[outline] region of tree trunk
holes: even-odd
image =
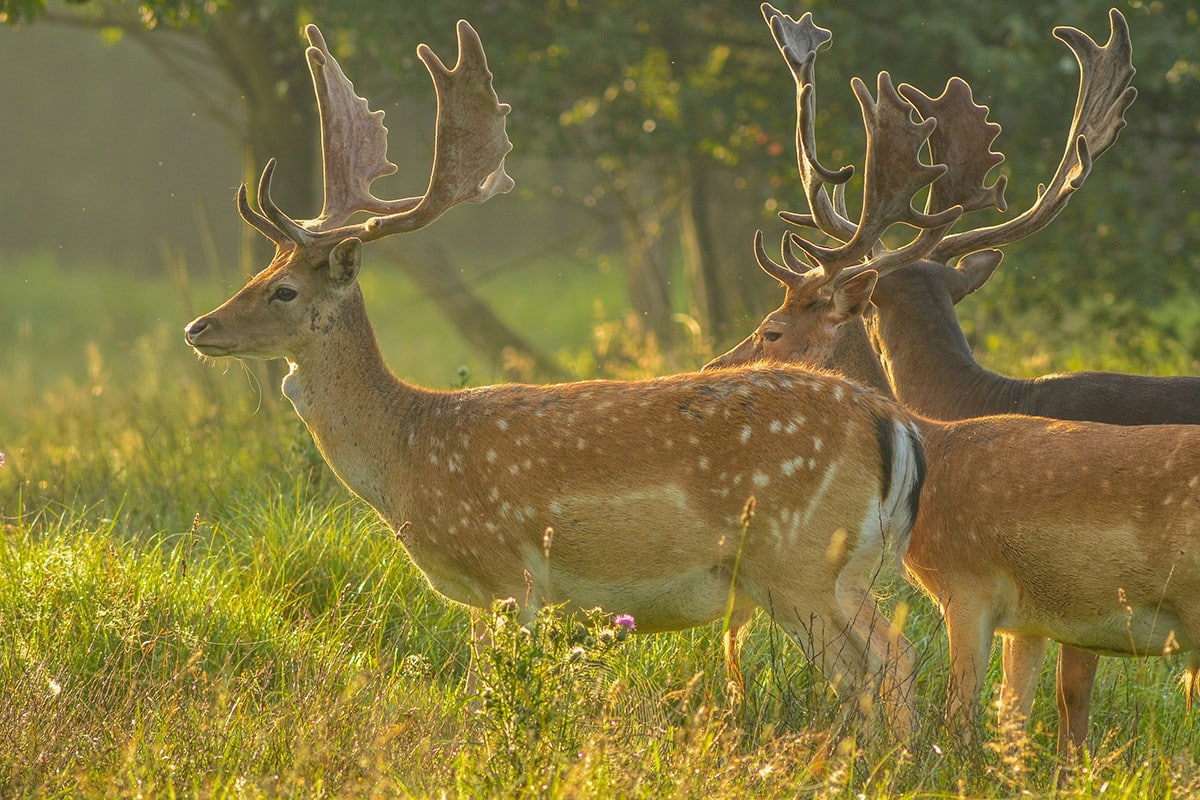
[[[731,306],[719,273],[715,244],[710,226],[710,202],[712,187],[708,170],[702,164],[692,163],[681,199],[680,233],[685,275],[688,280],[692,315],[697,321],[704,335],[711,339],[719,339],[728,333],[732,323]]]
[[[630,307],[644,323],[646,330],[653,333],[662,347],[666,349],[674,339],[669,290],[670,283],[669,270],[659,254],[659,244],[662,228],[662,211],[653,203],[640,204],[636,197],[637,190],[630,187],[628,181],[614,181],[613,188],[618,203],[625,257],[625,269],[627,294]]]
[[[320,130],[312,86],[294,13],[267,14],[248,3],[239,2],[225,12],[214,15],[210,25],[202,34],[216,61],[240,95],[245,117],[240,137],[243,156],[243,179],[254,194],[259,176],[268,159],[274,157],[280,164],[273,181],[272,197],[285,212],[296,218],[313,218],[319,213],[319,152]],[[250,274],[268,263],[274,247],[248,226],[243,227],[243,267]]]
[[[499,367],[507,380],[564,380],[568,377],[562,368],[506,325],[486,302],[477,297],[463,279],[444,248],[433,243],[415,248],[406,248],[403,256],[397,259],[400,266],[416,283],[425,296],[434,303],[462,336],[494,365]]]

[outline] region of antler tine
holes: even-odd
[[[241,183],[236,195],[236,203],[240,214],[245,221],[273,242],[279,247],[291,243],[287,236],[268,219],[254,210],[249,204],[247,184]]]
[[[513,147],[506,134],[505,119],[512,107],[497,101],[481,40],[468,22],[460,20],[458,24],[459,57],[453,69],[448,69],[429,47],[418,46],[418,54],[433,79],[438,100],[434,163],[427,191],[416,206],[408,209],[404,200],[395,205],[382,202],[375,209],[387,215],[366,221],[363,239],[369,240],[424,227],[450,208],[462,202],[480,203],[512,189],[515,182],[504,172],[504,158]]]
[[[1136,72],[1132,62],[1132,46],[1127,22],[1119,11],[1114,8],[1110,10],[1110,37],[1102,48],[1085,33],[1073,27],[1061,26],[1054,29],[1053,35],[1068,46],[1075,56],[1080,68],[1080,87],[1069,142],[1082,135],[1085,139],[1093,159],[1097,158],[1115,143],[1121,130],[1127,125],[1124,115],[1136,98],[1137,90],[1129,84]]]
[[[827,272],[840,270],[857,263],[870,255],[885,232],[895,223],[902,222],[922,230],[917,239],[898,251],[892,251],[892,261],[900,261],[911,253],[930,249],[932,239],[940,239],[963,212],[958,205],[932,213],[921,213],[912,207],[912,197],[948,171],[944,164],[927,165],[921,162],[919,155],[937,124],[932,118],[914,122],[912,118],[913,106],[897,94],[887,71],[878,75],[878,101],[874,100],[864,83],[855,77],[852,87],[861,106],[867,141],[864,175],[864,199],[859,221],[848,241],[835,248],[820,247],[796,235],[791,240]]]
[[[788,253],[784,250],[786,265],[775,262],[768,256],[765,250],[763,231],[757,230],[754,239],[754,249],[756,261],[762,270],[790,289],[797,289],[812,278],[814,273],[806,268],[796,259],[787,259]]]
[[[376,201],[369,188],[374,179],[395,173],[398,167],[386,157],[388,129],[383,124],[384,111],[371,111],[367,100],[356,93],[353,85],[329,50],[318,26],[310,24],[304,30],[310,46],[305,53],[312,79],[320,116],[323,170],[324,201],[321,216],[305,225],[314,231],[343,225],[355,211],[372,209]]]
[[[812,215],[782,214],[784,218],[797,224],[810,224],[835,239],[845,241],[853,235],[854,224],[838,213],[825,188],[825,184],[844,185],[853,176],[854,166],[846,166],[833,171],[820,164],[815,151],[815,61],[817,52],[828,47],[832,40],[832,33],[814,24],[811,13],[805,13],[799,21],[779,11],[767,2],[760,8],[771,29],[773,37],[793,76],[797,92],[796,148],[799,171]]]
[[[1072,27],[1057,27],[1053,34],[1073,51],[1080,68],[1080,83],[1074,115],[1064,154],[1048,186],[1039,186],[1037,198],[1030,208],[1015,218],[993,226],[948,235],[934,251],[933,257],[943,262],[968,253],[1017,241],[1040,230],[1052,221],[1066,206],[1072,194],[1081,187],[1090,173],[1093,161],[1114,143],[1125,124],[1124,114],[1135,100],[1137,91],[1130,83],[1136,71],[1132,64],[1132,49],[1127,22],[1118,10],[1110,9],[1110,37],[1102,48],[1084,32]]]
[[[280,210],[271,197],[270,189],[274,171],[276,166],[276,160],[272,157],[267,163],[260,178],[257,198],[259,206],[263,213],[285,239],[297,245],[304,246],[310,245],[314,240],[313,234]],[[278,245],[283,244],[273,237],[267,234]]]

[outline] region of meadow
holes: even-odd
[[[493,642],[481,657],[484,691],[474,704],[463,690],[468,654],[467,613],[431,593],[392,535],[326,468],[304,428],[259,367],[202,363],[183,345],[182,325],[236,288],[219,282],[66,269],[47,260],[6,264],[0,316],[0,797],[571,797],[1069,797],[1188,797],[1200,792],[1200,733],[1178,687],[1179,659],[1103,660],[1093,704],[1093,755],[1059,786],[1051,658],[1047,659],[1030,735],[999,738],[991,721],[978,748],[950,741],[937,719],[946,678],[945,641],[936,612],[900,579],[891,581],[889,602],[911,608],[906,631],[922,656],[921,729],[905,748],[856,727],[853,701],[833,697],[800,655],[764,618],[755,622],[746,645],[747,696],[737,705],[728,696],[721,661],[720,626],[649,637],[629,636],[602,614],[581,622],[547,614],[523,628],[503,605],[492,610]],[[1083,367],[1194,374],[1195,317],[1185,296],[1143,329],[1092,333],[1087,318],[962,314],[984,359],[993,369],[1023,375]],[[636,350],[637,332],[622,329],[617,275],[574,268],[533,291],[529,279],[489,282],[486,295],[521,330],[587,378],[616,340]],[[401,277],[376,269],[364,275],[364,291],[386,355],[398,375],[434,387],[487,383],[494,377]],[[620,373],[666,371],[701,364],[700,351],[682,356],[631,353]]]

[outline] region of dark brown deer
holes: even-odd
[[[893,391],[909,408],[933,419],[959,419],[1006,412],[1124,424],[1200,423],[1200,379],[1143,377],[1108,373],[1078,373],[1020,382],[987,372],[975,362],[953,312],[952,304],[981,283],[1000,261],[1000,253],[987,249],[1027,236],[1052,221],[1090,172],[1092,159],[1111,146],[1124,123],[1123,113],[1134,98],[1128,31],[1122,16],[1112,11],[1110,41],[1102,48],[1077,29],[1061,27],[1054,32],[1075,54],[1081,69],[1080,94],[1066,152],[1053,180],[1027,212],[1001,225],[945,235],[928,252],[928,259],[907,265],[893,253],[874,258],[871,269],[841,270],[822,249],[798,239],[785,240],[783,265],[770,261],[758,236],[755,250],[760,266],[786,287],[785,304],[767,317],[753,335],[713,364],[729,364],[761,359],[822,363],[883,391]],[[1004,210],[1003,178],[988,187],[985,176],[1003,157],[989,151],[1000,127],[986,121],[987,109],[973,103],[966,83],[956,79],[934,100],[905,85],[899,90],[924,120],[937,120],[929,139],[932,156],[948,170],[932,184],[927,213],[959,206],[969,212],[994,205]],[[812,81],[816,51],[829,41],[829,33],[812,25],[808,15],[798,23],[766,5],[763,9],[798,85],[797,143],[800,173],[810,204],[810,215],[783,214],[790,221],[817,227],[836,241],[850,242],[861,227],[847,221],[842,190],[851,170],[830,171],[818,164],[814,148]],[[1058,677],[1059,747],[1063,754],[1084,744],[1097,656],[1067,645],[1061,651]],[[1005,685],[1001,696],[1027,717],[1046,638],[1009,633],[1004,640]],[[793,244],[832,265],[831,271],[811,270],[793,254]],[[869,297],[875,308],[870,322],[878,357],[861,320]],[[868,143],[866,183],[872,181],[872,144]],[[941,262],[965,255],[956,269]],[[825,184],[835,187],[832,200]]]
[[[418,50],[439,92],[434,170],[423,198],[379,201],[368,190],[375,177],[390,172],[381,112],[370,112],[310,25],[308,57],[320,101],[325,155],[325,207],[315,220],[294,220],[271,201],[272,161],[257,187],[260,212],[251,210],[244,185],[237,197],[242,216],[278,245],[275,260],[223,305],[186,326],[186,342],[208,357],[286,358],[291,368],[282,386],[335,474],[389,524],[433,588],[451,600],[479,610],[499,599],[516,598],[526,616],[546,602],[632,614],[641,633],[681,629],[765,607],[833,683],[847,690],[880,690],[888,722],[899,737],[910,731],[915,674],[906,642],[878,610],[872,590],[879,568],[898,565],[908,542],[924,467],[920,438],[899,405],[837,377],[788,367],[735,369],[637,382],[596,381],[548,386],[509,385],[448,392],[428,391],[399,381],[383,362],[357,283],[363,242],[423,227],[463,200],[482,200],[513,185],[501,166],[510,147],[481,43],[469,24],[459,22],[459,63],[448,70],[427,47]],[[750,496],[757,511],[748,528],[741,522]],[[374,215],[359,224],[346,221],[357,211]]]

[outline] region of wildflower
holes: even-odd
[[[0,467],[4,467],[6,458],[3,451],[0,451]]]
[[[613,623],[615,627],[615,633],[617,641],[624,641],[630,633],[636,631],[636,623],[634,617],[629,614],[618,614],[613,619]]]

